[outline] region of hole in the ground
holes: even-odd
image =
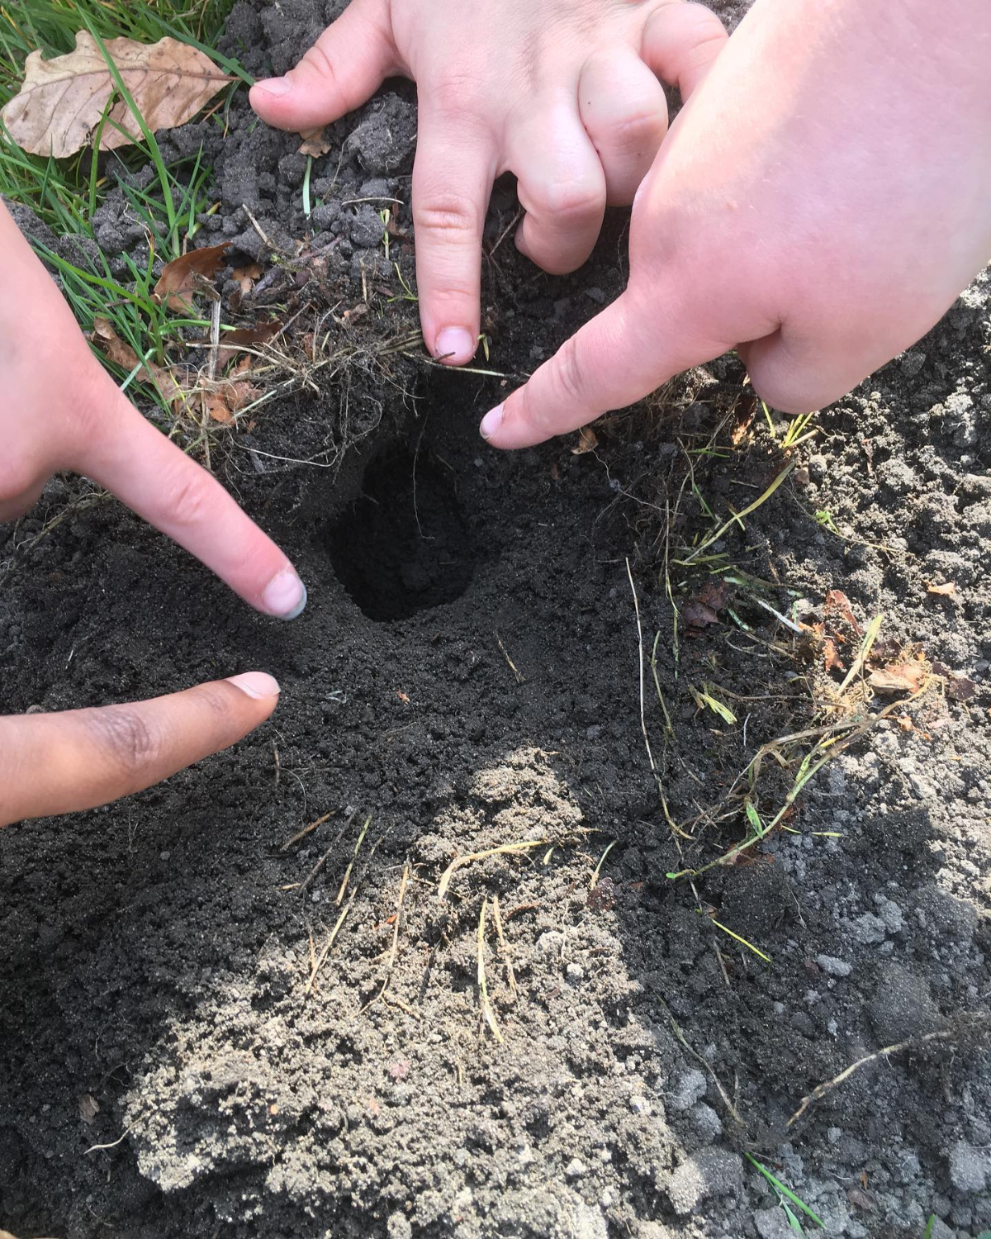
[[[329,532],[330,559],[338,578],[365,615],[376,621],[395,621],[454,600],[466,591],[473,573],[472,541],[457,502],[452,472],[421,449],[417,454],[402,447],[389,449],[374,458],[365,469],[361,494],[335,521]]]

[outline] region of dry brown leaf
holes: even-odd
[[[835,642],[832,638],[826,638],[823,647],[824,667],[827,672],[834,669],[845,671],[844,666],[838,654]]]
[[[275,338],[283,329],[283,323],[277,320],[269,323],[258,323],[251,327],[241,328],[224,334],[221,338],[221,344],[217,351],[217,368],[223,368],[237,353],[240,348],[257,348]]]
[[[572,450],[572,455],[579,455],[594,451],[598,444],[598,437],[593,429],[587,426],[579,429],[579,442]]]
[[[202,398],[205,411],[210,419],[220,424],[231,424],[234,414],[262,395],[259,389],[245,380],[235,382],[229,382],[210,392],[203,393]]]
[[[227,399],[222,389],[202,394],[203,407],[210,420],[225,425],[232,422],[233,416]]]
[[[328,138],[328,131],[326,127],[321,126],[299,132],[303,140],[302,144],[298,149],[299,154],[315,158],[321,157],[331,151],[332,145]]]
[[[927,592],[936,595],[950,597],[956,596],[957,588],[955,582],[949,582],[938,584],[931,582],[927,582]]]
[[[934,671],[945,679],[947,696],[954,700],[961,701],[969,701],[976,695],[977,689],[975,682],[967,677],[955,672],[943,663],[937,662],[932,665]]]
[[[28,55],[22,89],[3,109],[2,118],[12,137],[29,153],[64,158],[90,145],[110,100],[117,93],[114,78],[98,45],[88,31],[79,31],[74,52],[45,61],[38,50]],[[151,46],[126,38],[111,39],[104,44],[146,125],[153,132],[186,124],[218,91],[235,79],[223,73],[204,53],[167,36]],[[101,135],[100,150],[111,150],[141,140],[141,129],[126,102],[119,98],[109,112]]]
[[[707,625],[719,624],[718,614],[709,605],[697,600],[693,600],[686,603],[682,609],[682,616],[689,630],[703,630]]]
[[[89,334],[89,338],[111,361],[127,370],[131,370],[139,365],[139,358],[130,345],[121,340],[110,321],[98,316],[94,321],[93,330]]]
[[[192,250],[167,264],[164,268],[154,290],[155,299],[167,302],[169,308],[183,312],[191,311],[190,297],[201,288],[204,282],[214,279],[224,260],[224,256],[230,248],[230,243],[226,242],[220,245]]]
[[[174,406],[183,399],[183,390],[171,370],[149,361],[142,363],[130,345],[121,340],[111,322],[104,318],[96,317],[93,329],[89,334],[89,340],[114,363],[129,371],[143,364],[143,373],[138,377],[144,383],[150,376],[166,403]]]
[[[827,618],[831,610],[837,610],[840,615],[853,629],[859,637],[863,631],[853,613],[849,598],[841,591],[836,589],[828,591],[825,602],[825,614]]]
[[[241,294],[245,296],[250,293],[255,283],[263,274],[263,267],[256,262],[245,267],[237,268],[232,271],[232,279],[239,283]]]
[[[718,612],[726,606],[728,593],[728,588],[726,582],[716,578],[711,578],[703,584],[699,591],[696,600]]]
[[[869,677],[869,684],[882,691],[907,691],[916,694],[921,688],[925,679],[926,669],[922,663],[908,663],[892,664],[885,668],[872,671]]]

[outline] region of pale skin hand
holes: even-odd
[[[91,353],[66,303],[4,208],[0,204],[0,249],[4,262],[3,296],[0,300],[0,521],[10,521],[30,509],[54,471],[71,470],[92,478],[204,562],[249,603],[268,613],[289,619],[302,610],[306,593],[287,557],[246,516],[219,483],[170,443],[128,402]],[[153,701],[99,710],[0,718],[0,823],[97,805],[144,787],[237,740],[269,715],[277,702],[278,684],[261,672]]]
[[[482,231],[493,180],[507,170],[516,174],[525,215],[515,238],[521,251],[550,273],[573,271],[586,260],[598,235],[606,204],[629,204],[667,131],[667,106],[659,78],[690,94],[725,44],[726,33],[714,13],[700,5],[673,0],[355,0],[286,77],[259,82],[251,92],[251,104],[266,122],[286,130],[305,130],[339,118],[367,100],[386,77],[401,74],[417,81],[419,106],[417,150],[412,187],[419,299],[424,340],[435,357],[461,365],[474,355],[479,328]]]
[[[605,411],[635,402],[679,372],[738,346],[760,396],[787,413],[816,409],[840,397],[932,327],[991,255],[991,9],[985,0],[905,0],[894,6],[859,0],[758,0],[673,127],[635,201],[630,242],[631,275],[627,292],[582,329],[519,390],[483,419],[482,434],[496,448],[529,446],[588,423]]]

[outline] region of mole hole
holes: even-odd
[[[389,450],[375,457],[365,469],[361,495],[336,519],[329,532],[330,559],[339,580],[366,616],[378,622],[395,621],[455,600],[465,592],[473,575],[472,541],[458,505],[452,472],[422,451],[415,455],[405,448]]]

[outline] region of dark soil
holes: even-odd
[[[219,173],[224,208],[208,225],[268,272],[247,297],[227,284],[229,322],[300,313],[287,347],[336,359],[284,383],[247,429],[217,432],[213,466],[299,565],[311,593],[305,616],[289,626],[250,613],[189,558],[75,478],[53,481],[39,507],[0,542],[0,709],[61,708],[151,695],[254,667],[271,670],[284,688],[275,719],[230,751],[135,798],[93,813],[8,828],[0,839],[0,1222],[19,1236],[258,1239],[343,1236],[780,1237],[795,1233],[749,1152],[820,1214],[831,1237],[921,1237],[974,1236],[991,1226],[991,1058],[987,1046],[991,893],[990,482],[989,281],[982,277],[927,338],[821,417],[784,486],[707,551],[737,582],[717,590],[697,543],[763,493],[787,462],[732,357],[684,378],[643,408],[606,420],[594,450],[574,455],[577,439],[501,456],[476,436],[480,414],[624,284],[624,217],[615,216],[590,266],[568,279],[546,278],[498,241],[516,210],[512,186],[499,186],[490,218],[485,303],[494,377],[432,368],[408,342],[416,307],[403,299],[393,262],[413,281],[408,196],[415,118],[403,84],[332,129],[334,147],[313,169],[317,211],[305,220],[294,140],[254,124],[238,95],[223,146],[208,124],[175,133],[172,154],[204,141]],[[780,829],[741,858],[688,881],[665,876],[721,857],[748,829],[739,776],[764,743],[854,716],[877,724],[817,773]],[[859,638],[826,604],[842,589],[859,624],[885,616],[872,667],[917,659],[937,673],[921,697],[842,687],[814,631],[799,637],[768,610],[833,627],[847,668]],[[228,42],[255,72],[283,71],[338,5],[239,3]],[[766,823],[784,806],[809,740],[762,764],[751,799]],[[911,1046],[862,1068],[785,1127],[805,1096],[867,1054],[907,1040]],[[108,253],[142,244],[113,197],[99,220]],[[483,1016],[478,931],[485,916],[481,957],[499,1041]],[[516,845],[458,867],[443,898],[437,884],[455,859]],[[393,199],[390,259],[385,259],[379,201]],[[645,722],[664,795],[658,795],[641,729],[641,669]],[[643,663],[627,561],[636,585],[643,630]],[[703,692],[732,711],[733,723],[704,704]]]

